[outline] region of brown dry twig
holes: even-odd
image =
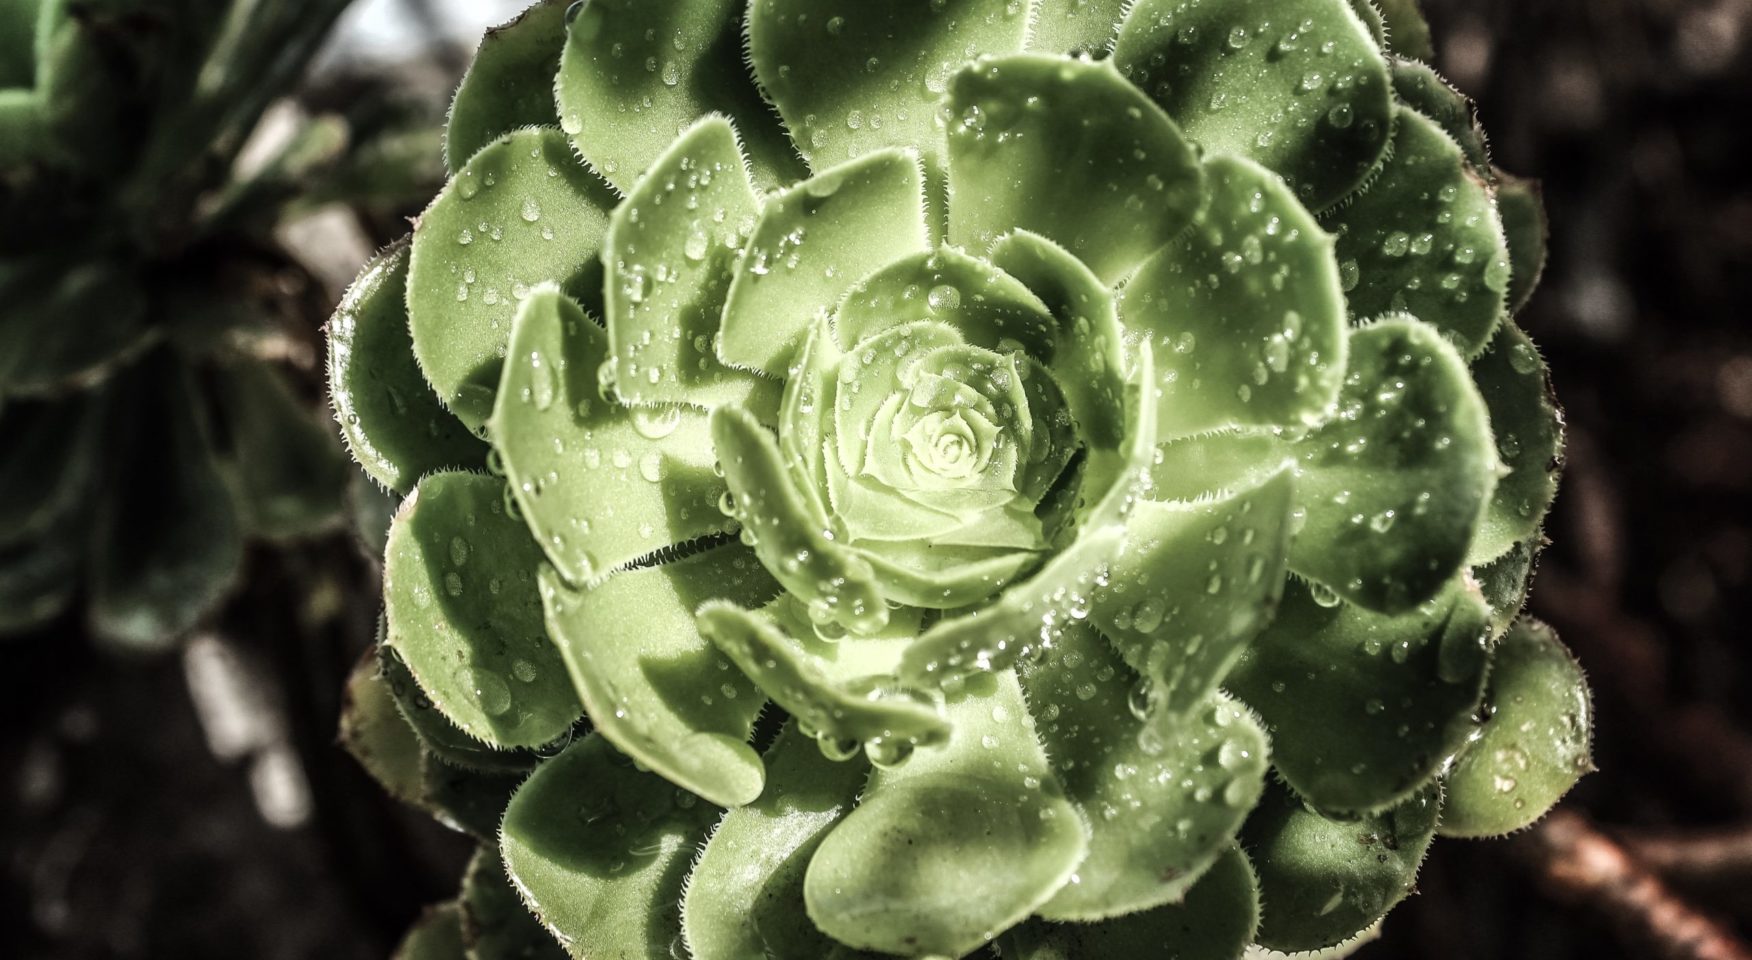
[[[1593,827],[1584,815],[1570,810],[1557,810],[1517,841],[1516,852],[1534,869],[1543,888],[1554,898],[1591,907],[1617,925],[1622,936],[1664,960],[1752,960],[1752,950],[1738,936],[1676,895],[1661,879],[1613,840]]]

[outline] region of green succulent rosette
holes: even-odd
[[[420,164],[396,162],[385,145],[402,131],[383,118],[375,130],[337,115],[295,119],[287,107],[285,140],[257,139],[259,159],[235,162],[270,104],[285,101],[348,0],[0,0],[0,269],[0,637],[48,632],[74,618],[104,646],[137,652],[167,649],[209,618],[234,589],[251,543],[279,544],[339,527],[352,474],[320,400],[315,323],[331,305],[274,230],[323,203],[345,203],[358,213],[396,203]]]
[[[1588,699],[1574,662],[1545,627],[1517,618],[1555,484],[1562,428],[1538,353],[1510,319],[1544,256],[1536,192],[1490,168],[1467,101],[1385,38],[1418,35],[1414,10],[1332,0],[1151,2],[593,0],[542,4],[487,37],[457,96],[448,138],[454,175],[412,233],[361,277],[331,371],[361,462],[406,495],[388,537],[385,663],[355,678],[406,719],[395,790],[457,821],[456,802],[421,772],[533,770],[479,836],[559,950],[574,956],[825,957],[831,955],[1238,958],[1251,943],[1291,952],[1333,947],[1366,932],[1407,893],[1434,834],[1496,835],[1532,822],[1587,769]],[[487,467],[427,442],[431,419],[450,417],[491,442]],[[464,928],[447,948],[504,956]]]

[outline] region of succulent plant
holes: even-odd
[[[371,140],[331,115],[295,127],[279,149],[245,171],[235,161],[267,106],[288,94],[345,0],[0,0],[0,295],[0,634],[37,629],[82,601],[89,628],[101,640],[130,649],[159,649],[190,629],[225,595],[237,574],[248,537],[297,537],[335,520],[351,471],[317,401],[315,324],[332,306],[272,232],[285,212],[315,198],[313,191],[372,173]],[[331,190],[328,200],[346,200],[361,193]]]
[[[504,943],[585,957],[939,956],[1236,958],[1250,947],[1301,952],[1351,941],[1407,894],[1433,835],[1496,836],[1532,823],[1589,768],[1588,697],[1576,663],[1547,628],[1519,615],[1560,465],[1561,423],[1539,354],[1510,318],[1531,291],[1545,251],[1536,190],[1492,168],[1470,104],[1426,66],[1427,34],[1413,6],[1340,0],[594,0],[542,3],[486,37],[454,103],[446,142],[453,175],[411,233],[367,268],[332,325],[331,390],[352,449],[371,476],[404,495],[387,539],[383,650],[356,674],[348,743],[394,790],[476,835],[485,846],[460,900],[421,926],[403,955],[509,956]],[[512,889],[554,937],[506,915]]]

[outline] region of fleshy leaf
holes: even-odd
[[[444,408],[419,369],[409,334],[406,291],[409,244],[404,240],[389,248],[364,268],[328,324],[328,372],[330,397],[344,437],[357,462],[376,481],[401,494],[411,491],[419,476],[435,470],[479,465],[485,461],[488,449]]]
[[[558,282],[590,304],[599,301],[601,274],[599,257],[610,211],[616,202],[606,187],[576,162],[567,139],[557,130],[534,128],[511,133],[475,154],[421,216],[413,235],[408,284],[408,303],[414,352],[426,377],[442,401],[471,429],[478,429],[491,414],[502,361],[518,304],[540,282]]]
[[[15,402],[0,412],[0,449],[6,452],[0,463],[0,548],[39,537],[89,497],[102,437],[102,403],[100,395],[89,396],[76,395],[60,402]]]
[[[445,153],[450,173],[459,172],[474,154],[505,134],[521,127],[557,125],[554,85],[566,36],[567,0],[537,0],[514,19],[487,31],[456,91],[445,132]]]
[[[1245,854],[1231,844],[1186,895],[1184,901],[1095,923],[1048,924],[1034,919],[1017,927],[999,939],[1004,957],[1019,960],[1093,960],[1097,958],[1170,958],[1174,960],[1234,960],[1255,934],[1261,910],[1257,880]]]
[[[436,473],[425,476],[400,509],[391,529],[385,564],[385,597],[388,620],[387,643],[400,655],[424,691],[448,718],[475,738],[499,747],[539,746],[564,734],[581,712],[556,651],[545,636],[534,574],[541,554],[520,522],[506,514],[502,480],[465,473]]]
[[[738,125],[750,151],[754,181],[765,191],[800,178],[805,171],[782,127],[750,78],[744,56],[742,3],[737,0],[592,0],[574,11],[555,90],[562,124],[581,155],[603,176],[624,193],[630,191],[643,172],[661,156],[679,132],[710,112],[727,115]]]
[[[695,960],[737,960],[763,956],[794,960],[826,956],[836,945],[797,908],[803,897],[805,869],[825,835],[849,812],[870,771],[862,760],[832,761],[790,722],[765,754],[768,771],[767,789],[757,801],[728,812],[705,846],[689,878],[683,912],[687,943]]]
[[[1350,362],[1335,417],[1292,447],[1301,462],[1296,494],[1307,515],[1291,547],[1290,568],[1367,608],[1389,612],[1404,610],[1432,597],[1462,564],[1493,490],[1498,468],[1486,408],[1461,358],[1435,328],[1409,318],[1395,316],[1351,333]]]
[[[1485,722],[1445,777],[1446,801],[1440,831],[1445,836],[1476,837],[1499,836],[1522,829],[1542,817],[1585,774],[1592,771],[1590,693],[1580,665],[1546,624],[1523,618],[1508,631],[1494,651]]]
[[[1095,921],[1178,902],[1231,843],[1247,812],[1262,792],[1268,761],[1266,736],[1249,712],[1216,693],[1183,716],[1160,710],[1147,681],[1129,669],[1098,632],[1083,623],[1067,629],[1041,659],[1020,669],[1044,748],[1068,798],[1080,809],[1092,830],[1089,853],[1069,882],[1038,910],[1041,916],[1059,921]]]
[[[1113,284],[1190,223],[1204,202],[1204,178],[1193,145],[1167,115],[1121,76],[1110,63],[1039,54],[1022,54],[968,65],[952,77],[948,97],[949,241],[973,249],[986,248],[1010,229],[1026,229],[1053,240],[1077,256],[1107,283]]]
[[[1387,616],[1344,603],[1293,582],[1272,625],[1254,640],[1228,679],[1228,687],[1263,716],[1272,735],[1274,764],[1280,776],[1303,798],[1328,811],[1372,811],[1394,805],[1426,785],[1465,741],[1471,716],[1483,694],[1487,663],[1488,609],[1476,589],[1457,577],[1442,594],[1407,614]]]
[[[427,908],[396,948],[390,960],[467,960],[462,931],[462,910],[456,902],[448,902]]]
[[[462,927],[469,960],[563,960],[567,956],[556,940],[529,911],[509,882],[497,845],[479,847],[467,867],[459,900],[462,911]]]
[[[131,650],[160,649],[194,627],[222,598],[236,578],[243,551],[241,526],[230,493],[210,451],[209,428],[190,371],[167,351],[159,351],[124,376],[109,393],[108,446],[120,455],[108,473],[108,492],[98,508],[94,542],[103,546],[92,554],[90,619],[95,634]]]
[[[85,519],[75,510],[64,515],[35,539],[26,539],[0,547],[0,635],[23,632],[44,625],[65,611],[71,604],[81,585],[79,573],[85,560]]]
[[[1122,0],[1036,0],[1028,43],[1029,49],[1048,53],[1077,54],[1099,57],[1110,52],[1128,4]]]
[[[670,547],[735,529],[716,506],[726,487],[713,472],[706,415],[692,408],[630,409],[602,397],[598,370],[608,356],[607,335],[570,299],[550,284],[530,292],[518,313],[489,431],[522,517],[547,557],[570,583],[583,584]]]
[[[808,604],[811,618],[819,622],[834,622],[854,631],[867,632],[881,628],[889,615],[875,573],[868,562],[834,540],[824,518],[800,497],[774,438],[745,411],[722,407],[712,414],[712,435],[734,502],[735,517],[743,523],[745,536],[770,572],[792,593]]]
[[[862,684],[831,675],[822,660],[805,646],[806,642],[786,632],[780,625],[734,604],[719,601],[702,605],[697,614],[699,629],[767,696],[819,736],[841,741],[902,740],[928,745],[947,739],[948,727],[933,706],[900,692],[885,693],[878,684],[862,690]]]
[[[916,153],[887,149],[830,169],[767,199],[742,255],[727,298],[718,353],[726,363],[784,378],[798,343],[817,318],[831,310],[852,285],[875,270],[909,254],[928,249],[923,200],[923,180]]]
[[[1361,321],[1405,311],[1437,327],[1469,357],[1479,353],[1505,315],[1510,268],[1501,220],[1482,173],[1471,168],[1458,144],[1432,120],[1405,106],[1398,109],[1392,156],[1366,191],[1329,218],[1338,235],[1338,251],[1350,312]]]
[[[1078,436],[1095,448],[1119,448],[1124,436],[1125,414],[1123,382],[1124,342],[1113,293],[1085,264],[1066,249],[1041,235],[1019,230],[1002,236],[988,252],[991,263],[1029,288],[1059,323],[1058,347],[1048,361],[1075,422]]]
[[[159,336],[147,320],[147,299],[138,266],[122,261],[98,258],[69,262],[50,256],[41,256],[0,262],[0,303],[6,304],[6,312],[0,320],[0,394],[54,394],[98,380],[123,362],[135,358]]]
[[[1154,339],[1158,359],[1158,416],[1164,440],[1229,427],[1312,426],[1325,418],[1339,391],[1347,356],[1345,309],[1333,241],[1273,173],[1247,160],[1216,156],[1204,164],[1210,202],[1196,226],[1148,260],[1123,289],[1119,307],[1127,332]]]
[[[1007,0],[901,0],[891,3],[870,3],[865,0],[751,0],[748,26],[750,62],[762,87],[778,109],[800,151],[818,169],[888,147],[913,147],[934,163],[940,153],[939,100],[956,69],[979,56],[1007,54],[1023,48],[1028,28],[1028,5]]]
[[[755,223],[760,204],[747,177],[735,133],[728,120],[716,115],[699,122],[672,145],[611,216],[605,254],[607,327],[615,364],[615,391],[625,404],[751,405],[771,410],[779,392],[778,383],[723,365],[714,349],[728,292],[746,235]]]
[[[1271,948],[1290,953],[1329,947],[1362,932],[1410,893],[1437,823],[1441,802],[1438,789],[1432,785],[1390,811],[1356,820],[1333,820],[1310,810],[1286,790],[1271,787],[1243,830],[1243,844],[1258,874],[1263,913],[1257,942]]]
[[[593,735],[574,743],[560,755],[541,765],[516,793],[505,813],[500,852],[515,887],[573,957],[656,958],[665,956],[681,934],[679,908],[688,868],[717,811],[652,774],[639,772],[601,737]]]
[[[954,734],[946,745],[921,749],[900,765],[876,770],[859,806],[826,836],[808,866],[804,890],[807,913],[820,929],[848,946],[908,956],[965,954],[1040,907],[1068,880],[1088,850],[1088,827],[1062,793],[1038,741],[1023,693],[1012,671],[971,678],[963,697],[946,708]]]
[[[970,614],[939,621],[908,648],[900,664],[900,677],[911,683],[930,687],[981,672],[1005,670],[1049,641],[1063,622],[1085,616],[1098,579],[1123,547],[1126,521],[1146,483],[1156,437],[1155,408],[1147,385],[1154,382],[1153,356],[1147,342],[1141,351],[1127,395],[1129,434],[1121,451],[1093,451],[1083,477],[1085,506],[1078,512],[1069,542],[1028,579],[1008,586],[994,601]]]
[[[621,572],[589,590],[573,590],[545,568],[540,579],[548,629],[597,732],[622,752],[676,784],[724,807],[749,803],[762,791],[763,773],[759,756],[746,742],[764,698],[699,631],[693,613],[708,600],[722,599],[750,607],[766,603],[778,589],[746,548],[726,544],[669,564]]]
[[[989,350],[1019,347],[1033,356],[1050,357],[1058,347],[1057,323],[1045,304],[1029,288],[988,261],[968,255],[951,246],[909,255],[886,265],[851,288],[832,315],[837,344],[845,351],[856,351],[861,343],[893,328],[928,320],[952,328],[964,342]]]
[[[1435,54],[1430,29],[1420,10],[1420,0],[1372,0],[1382,13],[1392,50],[1403,56],[1426,61],[1434,60]]]
[[[1118,37],[1114,58],[1121,71],[1168,112],[1191,138],[1212,152],[1243,155],[1282,175],[1302,202],[1317,213],[1352,194],[1378,165],[1389,143],[1392,101],[1385,58],[1346,0],[1140,0],[1130,11]]]
[[[1543,535],[1541,531],[1531,539],[1516,544],[1501,557],[1485,565],[1474,567],[1471,574],[1476,580],[1491,611],[1492,636],[1499,639],[1523,608],[1529,592],[1537,558],[1543,547]]]
[[[1459,145],[1472,168],[1482,174],[1491,170],[1488,145],[1484,131],[1478,120],[1475,103],[1452,85],[1427,64],[1417,60],[1395,59],[1391,66],[1394,89],[1401,102],[1435,122]]]
[[[352,474],[346,455],[333,443],[332,425],[317,416],[316,409],[295,397],[279,370],[263,362],[244,360],[215,369],[216,393],[228,443],[223,464],[235,481],[242,518],[253,534],[269,538],[293,538],[315,534],[340,522],[348,480]]]
[[[1096,592],[1089,614],[1133,669],[1148,679],[1156,703],[1169,714],[1180,715],[1203,703],[1218,686],[1248,642],[1270,622],[1283,589],[1294,488],[1293,473],[1279,455],[1280,471],[1257,486],[1217,499],[1186,503],[1140,503],[1127,524],[1127,548],[1112,564],[1107,584]]]
[[[1543,202],[1541,182],[1513,176],[1498,169],[1493,171],[1497,182],[1497,202],[1507,241],[1511,272],[1508,295],[1510,314],[1517,314],[1524,308],[1536,289],[1547,265],[1550,228]]]
[[[1563,457],[1563,420],[1550,384],[1549,372],[1531,339],[1511,322],[1504,322],[1489,348],[1473,363],[1472,374],[1489,411],[1490,423],[1499,457],[1508,471],[1498,482],[1469,553],[1469,563],[1480,564],[1504,555],[1517,543],[1532,541],[1556,495]]]
[[[526,773],[536,764],[536,753],[525,750],[498,750],[470,736],[445,716],[419,686],[404,662],[394,649],[380,645],[378,661],[383,683],[387,686],[399,712],[418,737],[423,748],[431,756],[443,762],[463,769],[492,773]],[[385,626],[380,623],[380,644]]]

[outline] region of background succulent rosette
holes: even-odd
[[[1251,943],[1293,952],[1350,941],[1406,894],[1433,834],[1498,835],[1531,823],[1588,768],[1588,695],[1572,658],[1542,625],[1517,619],[1556,479],[1562,429],[1539,356],[1510,316],[1531,291],[1545,251],[1535,190],[1493,169],[1468,102],[1432,73],[1415,9],[1331,0],[1112,1],[594,0],[541,4],[487,38],[455,101],[447,141],[454,177],[402,243],[366,270],[333,326],[331,376],[342,424],[363,467],[406,497],[388,535],[384,654],[357,674],[348,740],[392,788],[481,836],[484,848],[456,906],[435,915],[407,947],[461,940],[481,958],[529,947],[586,956],[963,956],[997,940],[1008,957],[1237,956]],[[437,442],[458,421],[491,444],[485,473],[471,443]]]

